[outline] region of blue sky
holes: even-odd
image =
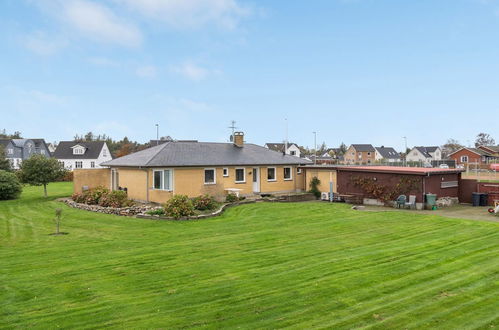
[[[330,146],[355,143],[370,143],[403,149],[403,136],[407,136],[409,146],[442,144],[451,137],[467,145],[482,130],[499,140],[499,0],[422,0],[418,1],[382,0],[266,1],[230,0],[4,0],[0,2],[0,127],[12,131],[19,130],[27,137],[43,137],[50,141],[70,140],[77,133],[105,133],[118,140],[125,136],[142,142],[156,137],[155,124],[159,122],[161,135],[206,141],[227,141],[230,121],[235,120],[249,143],[281,142],[285,135],[285,117],[288,122],[290,140],[306,146],[313,146],[313,131],[317,131],[318,142],[324,141]]]

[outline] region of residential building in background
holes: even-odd
[[[472,148],[464,147],[447,156],[451,159],[455,160],[456,165],[462,165],[466,166],[471,164],[478,165],[487,164],[499,161],[499,152],[495,153],[493,152],[496,147],[486,147]]]
[[[290,142],[287,143],[287,149],[285,143],[267,143],[263,146],[271,150],[279,152],[284,153],[287,155],[295,156],[297,157],[301,157],[301,152],[299,147],[296,143]]]
[[[371,144],[352,144],[347,150],[347,152],[345,153],[343,162],[346,164],[370,164],[374,163],[376,150]]]
[[[429,147],[421,146],[416,146],[409,152],[406,157],[406,161],[410,162],[414,162],[431,163],[431,161],[437,161],[442,160],[442,151],[440,147],[436,146],[427,146]]]
[[[67,170],[82,169],[102,168],[101,163],[112,160],[113,158],[105,141],[91,141],[87,142],[61,141],[58,145],[53,155]]]
[[[22,161],[27,159],[36,154],[40,154],[47,157],[51,155],[47,145],[43,139],[0,139],[0,143],[4,148],[6,157],[10,162],[13,169],[19,169],[22,163]]]
[[[400,154],[394,149],[395,148],[382,146],[380,147],[376,147],[375,150],[375,160],[379,162],[386,162],[390,163],[397,162],[401,162],[401,158]]]

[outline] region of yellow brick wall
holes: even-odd
[[[94,188],[98,186],[103,186],[110,189],[111,182],[110,169],[75,169],[73,172],[74,177],[73,180],[73,191],[76,193],[81,193],[83,186],[87,186],[89,189]]]
[[[194,168],[173,168],[173,192],[153,189],[153,169],[120,168],[116,168],[119,175],[119,186],[123,188],[127,188],[129,198],[140,201],[148,201],[160,203],[165,202],[175,194],[182,194],[191,197],[195,197],[204,194],[208,194],[216,197],[223,200],[226,194],[225,189],[230,188],[241,189],[240,195],[249,195],[253,194],[253,167],[227,167],[229,175],[226,177],[223,176],[223,167],[215,167],[216,175],[216,184],[204,184],[204,167]],[[276,166],[276,182],[269,182],[267,179],[267,167],[258,167],[260,170],[260,193],[267,193],[291,192],[304,190],[305,173],[297,174],[297,168],[292,165],[292,180],[284,180],[284,173],[283,166]],[[87,185],[91,188],[100,185],[110,187],[110,169],[92,170],[92,171],[100,174],[95,176],[87,174],[75,174],[75,184]],[[245,183],[235,183],[235,172],[236,168],[245,168]]]
[[[335,170],[321,169],[304,169],[305,173],[307,190],[311,189],[309,187],[311,181],[313,177],[317,177],[321,182],[318,187],[321,192],[330,192],[330,184],[331,178],[333,183],[333,192],[336,193],[337,191],[337,173]]]

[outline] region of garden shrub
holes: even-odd
[[[227,194],[226,198],[226,202],[229,203],[233,203],[239,201],[239,199],[236,194],[230,193],[228,194]]]
[[[166,215],[174,218],[178,219],[185,216],[189,216],[194,214],[194,207],[192,201],[185,195],[175,195],[169,200],[164,204],[164,210]]]
[[[109,189],[102,187],[97,187],[92,189],[85,191],[81,193],[76,193],[72,195],[72,200],[78,203],[82,203],[90,205],[97,205],[105,207],[111,207],[118,208],[131,206],[135,203],[128,199],[126,191],[109,191]]]
[[[212,210],[216,207],[216,203],[215,199],[211,196],[207,194],[196,197],[192,200],[194,208],[197,210],[202,210],[200,211],[207,210]]]
[[[163,208],[159,208],[157,209],[152,210],[145,212],[149,215],[160,215],[160,216],[165,214],[165,210]]]
[[[101,206],[106,207],[112,207],[117,208],[133,206],[134,202],[128,199],[127,194],[125,191],[120,190],[116,190],[102,195],[100,199],[98,204]]]
[[[317,199],[321,197],[321,193],[318,187],[320,185],[320,181],[317,177],[313,177],[310,182],[310,188],[309,192],[313,194]]]
[[[93,188],[84,192],[83,194],[84,196],[84,203],[90,205],[95,205],[99,204],[102,196],[109,194],[109,189],[99,186],[100,187]]]
[[[15,199],[19,197],[22,191],[22,186],[19,181],[19,180],[15,174],[4,170],[0,170],[0,200]]]

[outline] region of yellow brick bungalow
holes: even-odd
[[[304,187],[304,176],[298,166],[308,164],[307,160],[270,150],[264,147],[243,142],[244,136],[242,132],[235,132],[234,143],[217,143],[190,141],[172,141],[103,163],[106,169],[90,170],[76,170],[74,174],[74,190],[79,193],[83,189],[98,186],[104,186],[114,190],[126,188],[129,198],[140,201],[163,203],[176,194],[182,194],[191,197],[208,194],[221,199],[230,191],[237,192],[244,196],[265,193],[281,193],[302,191]]]

